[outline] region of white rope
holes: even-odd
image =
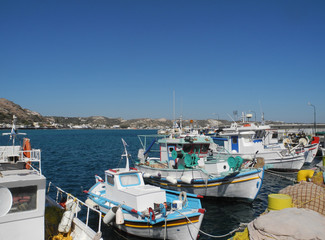
[[[247,223],[240,223],[240,226],[237,228],[233,230],[226,234],[222,235],[212,235],[205,232],[195,226],[193,222],[191,222],[191,220],[185,215],[177,210],[176,210],[178,213],[186,217],[186,218],[193,226],[195,228],[200,232],[203,234],[212,238],[222,238],[232,234],[235,232],[240,230],[244,228],[249,224]]]
[[[297,180],[294,178],[292,178],[285,176],[279,174],[274,171],[266,169],[265,171],[273,175],[286,179],[293,182],[293,183],[297,183]]]

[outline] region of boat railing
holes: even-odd
[[[86,226],[90,228],[89,225],[89,221],[91,212],[92,212],[98,215],[98,228],[97,233],[101,232],[101,222],[102,214],[99,210],[92,207],[88,205],[87,204],[71,194],[65,191],[51,182],[49,182],[47,192],[48,198],[49,196],[52,201],[52,199],[54,200],[56,204],[62,207],[62,201],[64,200],[66,201],[70,199],[73,199],[73,201],[77,202],[79,207],[84,208],[80,210],[86,210],[86,214],[85,219],[83,222]],[[78,216],[78,212],[75,212],[76,216],[74,216],[80,220],[81,220]],[[55,197],[50,196],[50,193],[54,193]],[[51,189],[54,188],[54,190]]]
[[[24,162],[31,168],[37,171],[39,174],[40,175],[42,174],[41,159],[41,150],[39,149],[31,149],[33,150],[29,150],[19,151],[19,159]],[[37,163],[36,165],[33,163]]]
[[[153,134],[151,135],[138,135],[138,138],[143,149],[146,150],[155,143],[157,139],[168,138],[169,136],[170,135]],[[150,151],[155,151],[154,149]]]
[[[21,162],[25,162],[28,167],[28,169],[32,169],[37,170],[40,176],[41,174],[41,150],[39,149],[25,150],[20,150],[20,146],[8,146],[4,147],[0,147],[0,162],[5,163],[10,163],[15,162],[13,163]],[[37,163],[36,165],[31,163]]]

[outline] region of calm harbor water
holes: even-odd
[[[136,159],[138,150],[141,146],[137,136],[147,134],[155,134],[157,130],[22,130],[21,128],[20,132],[25,132],[31,140],[32,148],[39,148],[42,152],[42,170],[48,181],[52,181],[56,185],[82,200],[86,200],[86,195],[81,191],[88,190],[95,182],[94,174],[103,177],[105,170],[119,166],[124,166],[124,162],[121,162],[121,155],[123,152],[122,137],[127,143],[129,152],[134,160]],[[262,189],[253,203],[247,203],[214,199],[203,199],[202,204],[206,211],[201,230],[212,235],[221,235],[226,234],[239,226],[240,223],[248,223],[261,214],[267,208],[267,200],[268,194],[276,193],[281,189],[294,183],[289,179],[296,178],[296,173],[281,173],[285,178],[269,173],[265,173]],[[114,239],[140,239],[126,235],[122,235],[111,227],[102,224],[103,239],[107,240]],[[1,136],[0,145],[8,145],[8,136]],[[212,238],[200,233],[200,239],[210,239]],[[230,236],[217,239],[228,239]],[[0,133],[9,132],[0,130]]]

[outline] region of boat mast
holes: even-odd
[[[26,133],[17,133],[16,126],[16,120],[17,118],[14,114],[13,117],[11,132],[9,133],[4,133],[1,135],[10,135],[10,141],[12,138],[13,146],[15,145],[15,140],[17,135],[26,135]]]
[[[127,149],[127,143],[125,142],[123,138],[122,137],[122,142],[124,146],[124,154],[123,152],[122,157],[125,156],[126,160],[126,164],[125,168],[128,172],[129,168],[129,161]]]

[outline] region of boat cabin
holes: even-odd
[[[24,169],[26,170],[19,170],[1,171],[0,184],[0,230],[0,239],[27,239],[44,240],[44,223],[45,201],[45,189],[46,179],[36,171]]]
[[[271,130],[269,126],[265,125],[261,126],[258,126],[252,123],[248,124],[244,124],[243,126],[239,126],[235,125],[227,129],[223,129],[223,132],[219,133],[220,137],[214,138],[215,142],[219,141],[223,141],[223,144],[222,144],[227,151],[235,153],[252,153],[258,151],[263,151],[266,145],[277,143],[277,135],[275,131]]]
[[[182,169],[186,167],[191,167],[195,166],[199,164],[199,160],[208,156],[209,152],[210,144],[214,142],[211,137],[205,136],[188,136],[181,138],[168,138],[160,139],[158,142],[160,146],[160,162],[168,162],[171,167]]]
[[[144,211],[149,207],[154,208],[154,203],[162,203],[166,202],[166,196],[165,191],[158,187],[150,185],[145,185],[143,180],[142,173],[136,170],[132,170],[128,171],[124,169],[112,169],[105,171],[105,180],[106,198],[108,199],[128,206],[139,211]]]

